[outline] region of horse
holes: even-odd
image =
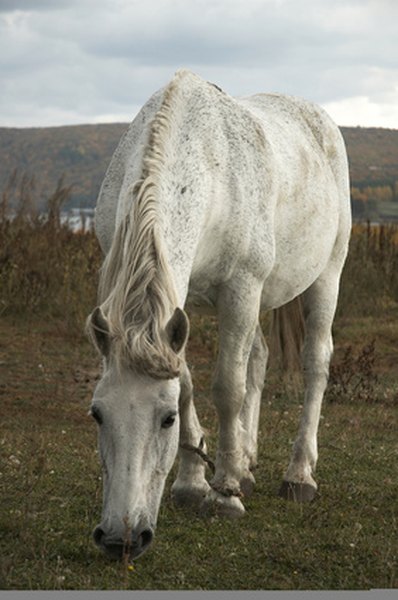
[[[93,533],[95,543],[108,557],[136,559],[148,549],[153,539],[166,479],[178,455],[178,471],[170,492],[175,503],[232,518],[244,516],[244,497],[250,493],[255,482],[253,470],[257,463],[258,424],[268,351],[259,322],[260,314],[300,301],[306,331],[302,353],[304,380],[304,402],[298,432],[279,493],[285,499],[310,502],[318,492],[314,474],[318,456],[317,432],[333,347],[331,330],[338,298],[339,283],[348,248],[351,226],[348,168],[344,143],[338,127],[321,108],[302,99],[275,93],[261,93],[248,97],[235,98],[185,68],[146,102],[120,141],[102,183],[95,212],[95,231],[105,258],[100,272],[97,305],[86,321],[88,332],[103,361],[102,375],[93,394],[91,414],[98,423],[99,450],[103,473],[103,504],[101,521]],[[195,310],[217,315],[219,348],[212,383],[212,394],[218,418],[218,444],[212,478],[206,479],[206,444],[193,401],[193,385],[184,355],[190,327],[187,312]]]

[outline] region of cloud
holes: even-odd
[[[0,0],[0,12],[10,12],[27,11],[32,12],[48,10],[58,10],[63,7],[70,7],[77,4],[79,0],[8,0]]]
[[[233,95],[245,95],[259,91],[278,91],[302,96],[331,107],[332,116],[354,115],[352,99],[365,98],[361,111],[362,124],[369,124],[374,118],[398,127],[398,109],[394,110],[398,72],[396,61],[398,43],[395,28],[397,9],[394,0],[303,0],[298,4],[296,0],[68,0],[0,0],[0,76],[3,82],[0,104],[0,125],[40,125],[76,122],[97,122],[103,119],[128,120],[153,92],[167,82],[178,68],[184,66],[217,83]]]
[[[325,103],[324,107],[334,118],[340,125],[345,126],[360,125],[366,120],[369,124],[374,123],[381,127],[391,128],[391,123],[396,123],[398,127],[398,114],[397,110],[398,102],[398,85],[393,92],[389,94],[380,101],[377,102],[366,96],[357,96],[344,99],[338,102]]]

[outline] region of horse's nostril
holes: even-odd
[[[103,550],[109,558],[116,559],[121,559],[124,555],[129,555],[132,559],[136,558],[145,552],[148,548],[153,540],[154,534],[152,529],[148,527],[140,532],[132,532],[130,544],[125,542],[127,541],[117,537],[110,537],[106,535],[104,530],[98,525],[93,532],[93,537],[95,544]]]
[[[95,541],[96,545],[101,545],[102,540],[105,534],[103,530],[99,527],[96,527],[93,533],[94,543]]]
[[[150,529],[145,529],[140,535],[141,546],[141,550],[143,551],[147,549],[151,543],[153,539],[153,531]]]

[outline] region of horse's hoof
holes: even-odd
[[[242,478],[240,482],[240,488],[242,493],[244,497],[248,497],[252,495],[254,489],[255,483],[255,479],[252,473],[250,472]]]
[[[171,491],[171,497],[173,501],[177,506],[182,507],[186,507],[200,509],[202,504],[210,490],[210,486],[206,482],[202,485],[192,486],[177,486],[173,485]]]
[[[245,512],[245,508],[239,498],[235,496],[225,496],[216,491],[211,489],[204,500],[201,507],[201,514],[204,516],[212,516],[214,515],[234,519],[244,516]]]
[[[284,480],[280,488],[279,492],[279,496],[287,500],[301,503],[310,502],[315,498],[317,491],[316,487],[310,484],[306,483],[289,482]]]

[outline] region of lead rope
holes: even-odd
[[[179,445],[183,449],[195,453],[208,465],[213,475],[215,474],[215,464],[203,450],[204,444],[204,436],[202,436],[198,447],[185,443]]]
[[[204,437],[202,436],[198,447],[186,443],[180,444],[180,448],[196,454],[208,465],[213,475],[215,474],[215,464],[202,449],[204,446]],[[216,491],[220,494],[226,497],[234,496],[240,498],[243,496],[241,491],[235,492],[237,491],[227,489],[225,490],[219,489],[213,486],[210,481],[210,486]]]

